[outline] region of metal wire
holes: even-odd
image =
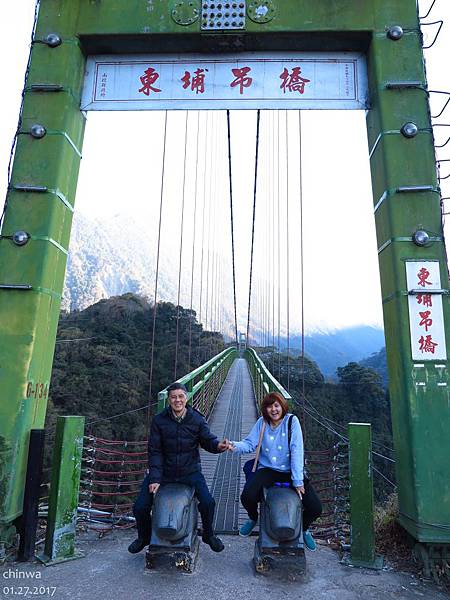
[[[432,2],[428,10],[425,15],[419,17],[420,20],[427,18],[430,14],[436,2],[436,0],[432,0]]]
[[[206,116],[205,133],[204,165],[203,178],[203,194],[202,217],[202,229],[201,252],[200,277],[199,302],[199,323],[202,324],[203,294],[204,259],[205,225],[206,203],[206,180],[208,148],[209,129],[210,113],[208,112]],[[198,354],[200,358],[200,349],[202,333],[202,327],[199,328],[198,343]]]
[[[192,254],[191,267],[191,278],[190,301],[189,337],[188,356],[188,371],[191,372],[192,338],[192,326],[193,318],[192,320],[193,300],[194,282],[195,260],[196,236],[195,238],[197,215],[198,182],[199,159],[198,161],[199,153],[199,143],[200,121],[200,113],[198,110],[197,115],[197,124],[196,147],[196,153],[195,162],[196,166],[195,173],[194,196],[193,228]]]
[[[286,130],[285,134],[286,170],[286,308],[287,314],[286,318],[287,332],[287,390],[290,391],[290,272],[290,249],[289,245],[290,241],[289,230],[289,202],[290,198],[289,189],[289,138],[288,115],[287,109],[285,112],[285,124]]]
[[[157,245],[155,279],[154,294],[153,317],[151,343],[150,372],[149,375],[148,413],[147,418],[149,425],[151,418],[152,394],[152,383],[154,360],[154,346],[156,326],[157,302],[158,290],[161,236],[162,220],[165,176],[166,158],[168,110],[166,109],[165,114],[164,126],[163,145],[163,150],[161,174],[160,197],[158,232]]]
[[[277,115],[277,225],[278,229],[277,234],[277,239],[278,275],[277,279],[278,283],[278,342],[277,346],[278,354],[278,380],[281,380],[281,226],[280,203],[280,113],[278,110]]]
[[[372,470],[380,476],[388,483],[394,488],[398,487],[397,486],[396,483],[393,482],[388,478],[378,469],[372,464]]]
[[[430,26],[439,24],[436,34],[432,42],[428,45],[423,47],[424,51],[426,49],[430,49],[436,42],[442,29],[444,22],[443,20],[439,20],[437,21],[426,23],[421,23],[421,27],[428,26]]]
[[[179,260],[178,284],[177,299],[176,333],[175,357],[174,360],[174,379],[176,382],[177,376],[179,341],[179,331],[180,309],[181,280],[182,264],[184,229],[185,196],[186,192],[186,172],[187,150],[188,123],[189,119],[189,111],[186,111],[185,120],[184,151],[183,177],[182,192],[181,222],[180,225],[180,237]]]
[[[257,112],[256,137],[255,164],[254,184],[253,205],[252,225],[251,246],[250,266],[249,287],[248,305],[247,324],[247,346],[249,342],[250,314],[251,308],[252,279],[253,275],[253,263],[254,243],[256,208],[257,189],[258,167],[259,140],[260,126],[260,109]]]
[[[444,112],[450,102],[450,92],[438,90],[430,90],[429,89],[428,94],[438,94],[447,95],[448,97],[443,107],[440,112],[436,115],[432,115],[431,118],[436,119],[434,118],[439,118]]]
[[[301,110],[298,111],[299,129],[299,186],[300,230],[300,281],[301,317],[301,354],[302,376],[302,396],[304,400],[306,398],[305,391],[305,323],[304,300],[304,247],[303,194],[303,175],[302,152],[302,133]],[[303,414],[302,424],[306,427],[304,415],[304,409]]]

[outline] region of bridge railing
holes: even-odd
[[[288,402],[290,409],[292,409],[293,405],[292,397],[289,393],[278,381],[271,373],[253,348],[247,348],[244,355],[247,361],[252,379],[258,412],[261,402],[265,395],[271,392],[279,392]]]
[[[192,406],[198,410],[207,418],[208,418],[218,394],[222,386],[230,368],[237,355],[237,351],[235,347],[230,347],[218,354],[202,365],[176,381],[185,385],[188,390],[188,399]],[[164,409],[167,403],[168,396],[167,387],[158,393],[158,412]]]

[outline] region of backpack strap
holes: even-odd
[[[292,422],[294,416],[292,413],[289,417],[288,422],[288,445],[290,451],[291,434]]]

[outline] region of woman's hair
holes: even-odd
[[[276,402],[280,404],[282,408],[282,418],[286,415],[288,411],[288,403],[284,397],[280,393],[276,392],[271,392],[263,398],[261,405],[261,412],[264,419],[268,422],[271,422],[267,412],[267,408]]]

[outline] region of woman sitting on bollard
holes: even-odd
[[[301,497],[303,505],[303,537],[306,547],[310,550],[316,550],[316,545],[309,529],[310,524],[321,515],[322,511],[321,503],[308,479],[304,474],[304,451],[302,431],[297,416],[289,414],[287,402],[279,392],[272,392],[265,396],[261,405],[261,416],[255,424],[247,437],[241,441],[234,441],[230,443],[230,449],[241,454],[256,452],[258,461],[257,469],[247,481],[241,496],[241,501],[249,516],[249,520],[244,523],[240,529],[239,534],[243,536],[248,536],[257,524],[258,516],[258,503],[262,497],[263,488],[271,486],[277,482],[284,483],[290,483]],[[260,445],[260,452],[256,451]]]

